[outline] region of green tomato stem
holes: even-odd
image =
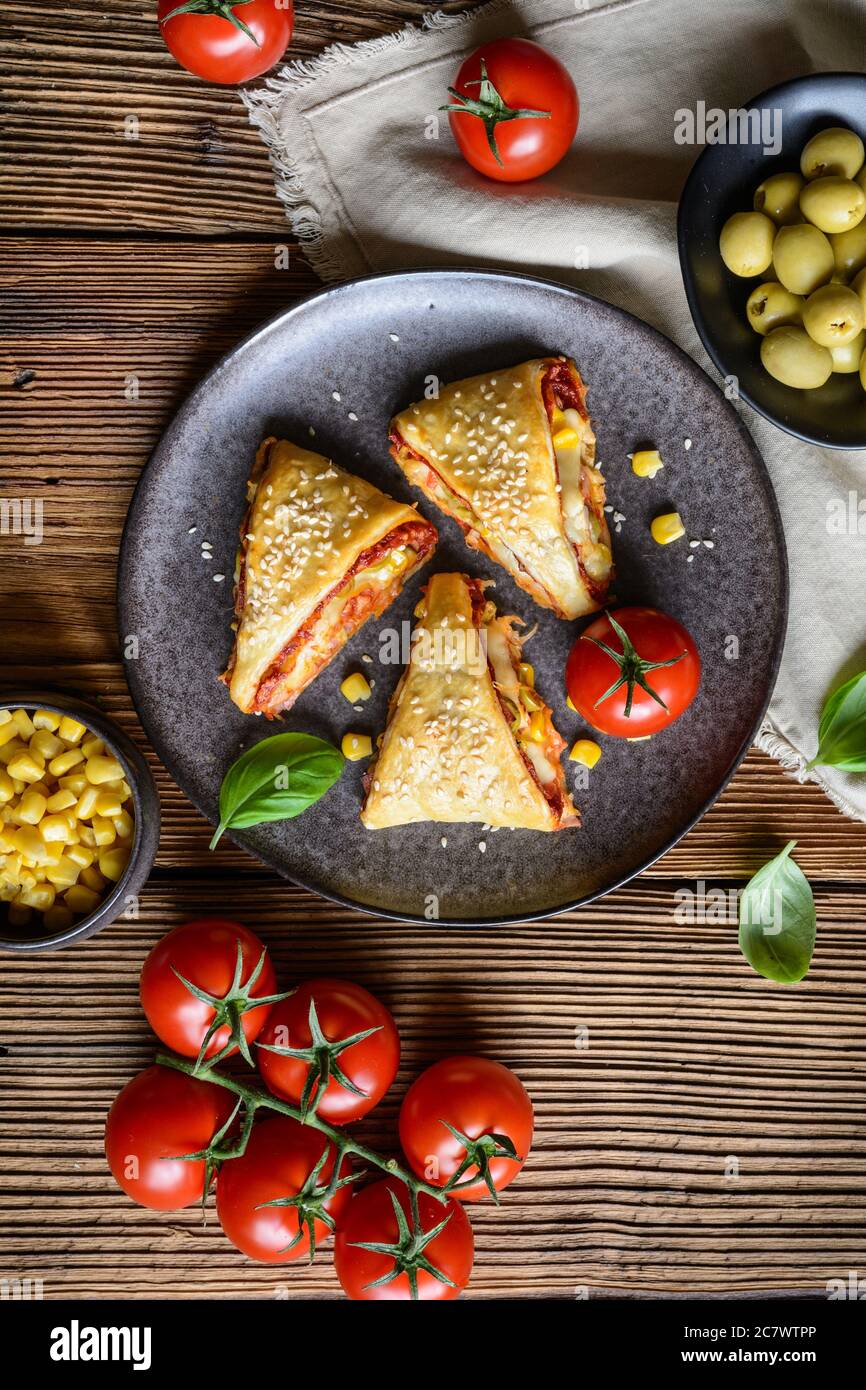
[[[414,1200],[421,1191],[444,1205],[460,1188],[452,1188],[446,1191],[420,1179],[392,1158],[384,1157],[352,1137],[328,1124],[311,1111],[304,1115],[300,1109],[277,1097],[206,1067],[196,1072],[194,1062],[166,1053],[158,1053],[156,1059],[158,1065],[166,1066],[200,1080],[220,1086],[238,1096],[245,1103],[249,1117],[259,1108],[266,1108],[294,1119],[321,1132],[335,1145],[336,1151],[333,1173],[337,1174],[344,1155],[351,1155],[397,1179],[408,1188]],[[242,1156],[252,1125],[251,1118],[243,1136],[243,1145],[232,1152],[231,1157]]]

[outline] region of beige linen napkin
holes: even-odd
[[[648,0],[495,0],[464,17],[427,16],[422,26],[350,47],[334,46],[313,62],[293,62],[244,98],[270,149],[279,196],[311,262],[325,280],[343,279],[375,270],[436,264],[494,264],[573,283],[640,316],[670,335],[719,380],[699,344],[685,301],[676,252],[675,215],[679,191],[698,149],[675,141],[678,110],[737,107],[770,85],[813,70],[860,70],[866,53],[866,0]],[[791,615],[781,671],[759,743],[798,776],[815,779],[842,810],[866,821],[866,776],[845,775],[825,767],[805,773],[803,764],[816,752],[820,709],[831,688],[866,666],[866,534],[834,534],[827,524],[833,508],[866,494],[866,455],[822,450],[790,438],[744,407],[741,412],[767,462],[780,504],[791,566]],[[484,39],[511,34],[533,37],[558,55],[576,79],[582,102],[578,138],[562,165],[536,183],[514,187],[489,182],[468,169],[455,150],[446,116],[436,113],[464,55]]]

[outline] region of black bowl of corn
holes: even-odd
[[[0,948],[21,951],[49,950],[80,941],[119,917],[137,918],[137,897],[152,868],[159,840],[159,803],[153,780],[142,755],[122,730],[94,707],[73,696],[42,690],[0,695]]]

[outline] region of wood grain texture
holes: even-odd
[[[0,144],[3,148],[0,223],[8,226],[171,230],[208,234],[236,230],[281,230],[286,220],[274,195],[268,155],[235,90],[203,82],[179,68],[162,43],[155,17],[156,3],[143,6],[132,0],[103,0],[95,7],[84,0],[34,7],[25,0],[2,0],[0,46],[5,95],[0,123]],[[329,3],[296,4],[296,30],[288,57],[306,59],[332,43],[349,43],[386,33],[434,8],[453,13],[470,8],[472,3],[413,3],[409,0],[333,0]],[[130,117],[137,123],[137,139],[126,138]]]
[[[0,1274],[17,1269],[44,1279],[46,1296],[267,1297],[284,1287],[293,1297],[336,1293],[328,1254],[311,1269],[274,1270],[253,1265],[227,1245],[212,1218],[204,1231],[195,1211],[158,1215],[131,1206],[107,1177],[100,1147],[104,1113],[121,1084],[152,1059],[154,1044],[137,1001],[137,973],[143,955],[163,931],[193,912],[218,911],[242,916],[272,947],[279,977],[287,982],[324,972],[345,974],[376,990],[395,1012],[404,1044],[396,1088],[363,1127],[365,1139],[391,1152],[398,1104],[409,1080],[426,1064],[457,1049],[493,1054],[518,1070],[536,1106],[537,1136],[530,1163],[499,1209],[472,1207],[478,1262],[468,1296],[574,1297],[577,1290],[663,1291],[814,1290],[862,1263],[866,1222],[866,1143],[861,1117],[866,1099],[864,889],[837,888],[817,895],[821,934],[809,983],[780,991],[747,972],[730,924],[676,925],[664,886],[643,881],[556,925],[454,933],[363,921],[272,880],[221,882],[186,876],[182,883],[154,881],[145,894],[141,921],[112,926],[81,949],[41,960],[12,960],[4,971],[5,1084],[0,1097]]]
[[[362,981],[394,1008],[405,1045],[398,1085],[364,1127],[365,1138],[390,1149],[404,1086],[429,1061],[457,1050],[480,1050],[513,1065],[532,1092],[539,1124],[530,1162],[501,1209],[473,1208],[478,1260],[468,1297],[572,1298],[578,1293],[814,1292],[866,1263],[866,1046],[866,827],[843,819],[814,785],[798,786],[767,758],[753,752],[711,813],[640,881],[588,909],[545,923],[496,931],[421,929],[359,917],[278,880],[228,843],[208,854],[209,829],[148,751],[160,787],[165,823],[157,868],[142,898],[140,921],[117,923],[78,949],[31,959],[4,956],[0,978],[0,1246],[0,1277],[44,1277],[46,1297],[337,1297],[328,1252],[314,1267],[282,1271],[251,1265],[193,1211],[160,1216],[134,1207],[112,1185],[101,1152],[101,1129],[110,1099],[155,1050],[136,996],[142,957],[163,932],[194,913],[234,914],[263,934],[285,983],[330,971]],[[0,495],[43,499],[46,537],[37,548],[0,535],[0,679],[5,688],[46,682],[71,687],[99,701],[147,750],[119,667],[114,608],[115,557],[134,482],[170,415],[203,372],[247,331],[317,284],[293,245],[287,271],[275,268],[275,247],[290,245],[264,150],[234,93],[199,83],[173,66],[157,35],[151,12],[124,0],[39,7],[1,0],[7,96],[0,114],[0,219],[8,229],[0,269]],[[819,945],[807,982],[782,989],[752,975],[737,951],[735,921],[678,922],[674,894],[700,877],[733,889],[790,837],[817,890]],[[294,53],[310,56],[327,42],[373,36],[425,11],[427,4],[334,2],[301,5]],[[139,117],[140,140],[122,138],[126,114]]]

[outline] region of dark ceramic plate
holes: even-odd
[[[248,473],[258,441],[270,432],[306,442],[400,498],[417,500],[388,454],[387,429],[392,412],[423,395],[428,375],[448,380],[555,351],[573,355],[585,376],[611,503],[625,517],[615,537],[619,599],[659,605],[684,622],[698,640],[704,665],[703,686],[692,708],[670,730],[648,742],[605,741],[604,757],[577,795],[586,828],[552,834],[428,824],[370,833],[359,822],[363,764],[348,764],[338,785],[300,818],[239,833],[237,841],[288,877],[328,897],[379,915],[462,924],[501,923],[549,915],[587,901],[632,877],[670,847],[711,804],[747,750],[765,710],[780,656],[787,596],[784,546],[776,504],[761,458],[733,409],[699,368],[665,338],[628,314],[567,288],[527,277],[483,271],[443,270],[379,275],[321,292],[285,312],[231,352],[189,397],[168,429],[142,477],[128,517],[119,569],[120,634],[138,638],[138,657],[126,664],[134,699],[153,744],[181,787],[212,821],[216,819],[221,776],[242,747],[282,728],[239,713],[216,678],[230,652],[231,574]],[[400,668],[379,662],[379,633],[410,620],[424,573],[382,618],[367,625],[301,698],[282,726],[314,733],[338,743],[346,730],[379,733]],[[465,570],[495,579],[497,605],[540,625],[526,653],[565,739],[584,732],[565,702],[563,667],[580,625],[565,623],[538,607],[497,567],[466,548],[457,527],[421,501],[441,533],[432,568]],[[692,537],[713,542],[691,550],[686,540],[661,549],[649,537],[649,521],[677,505]],[[339,683],[364,654],[375,695],[358,715],[339,694]],[[667,468],[653,481],[634,478],[626,455],[650,440],[661,449]],[[210,565],[199,557],[203,539],[214,545]]]
[[[750,292],[773,273],[747,280],[732,275],[722,263],[718,245],[722,226],[734,212],[751,210],[754,189],[773,172],[798,171],[801,149],[815,133],[830,125],[850,126],[866,140],[866,77],[852,72],[809,75],[774,87],[749,102],[746,109],[781,113],[781,150],[768,158],[758,144],[709,144],[696,161],[681,195],[678,219],[679,254],[686,291],[693,318],[706,350],[723,376],[738,378],[740,396],[761,414],[786,431],[809,442],[840,449],[866,448],[866,397],[857,375],[833,374],[823,388],[798,392],[776,381],[763,370],[760,360],[760,337],[746,323],[745,306]]]

